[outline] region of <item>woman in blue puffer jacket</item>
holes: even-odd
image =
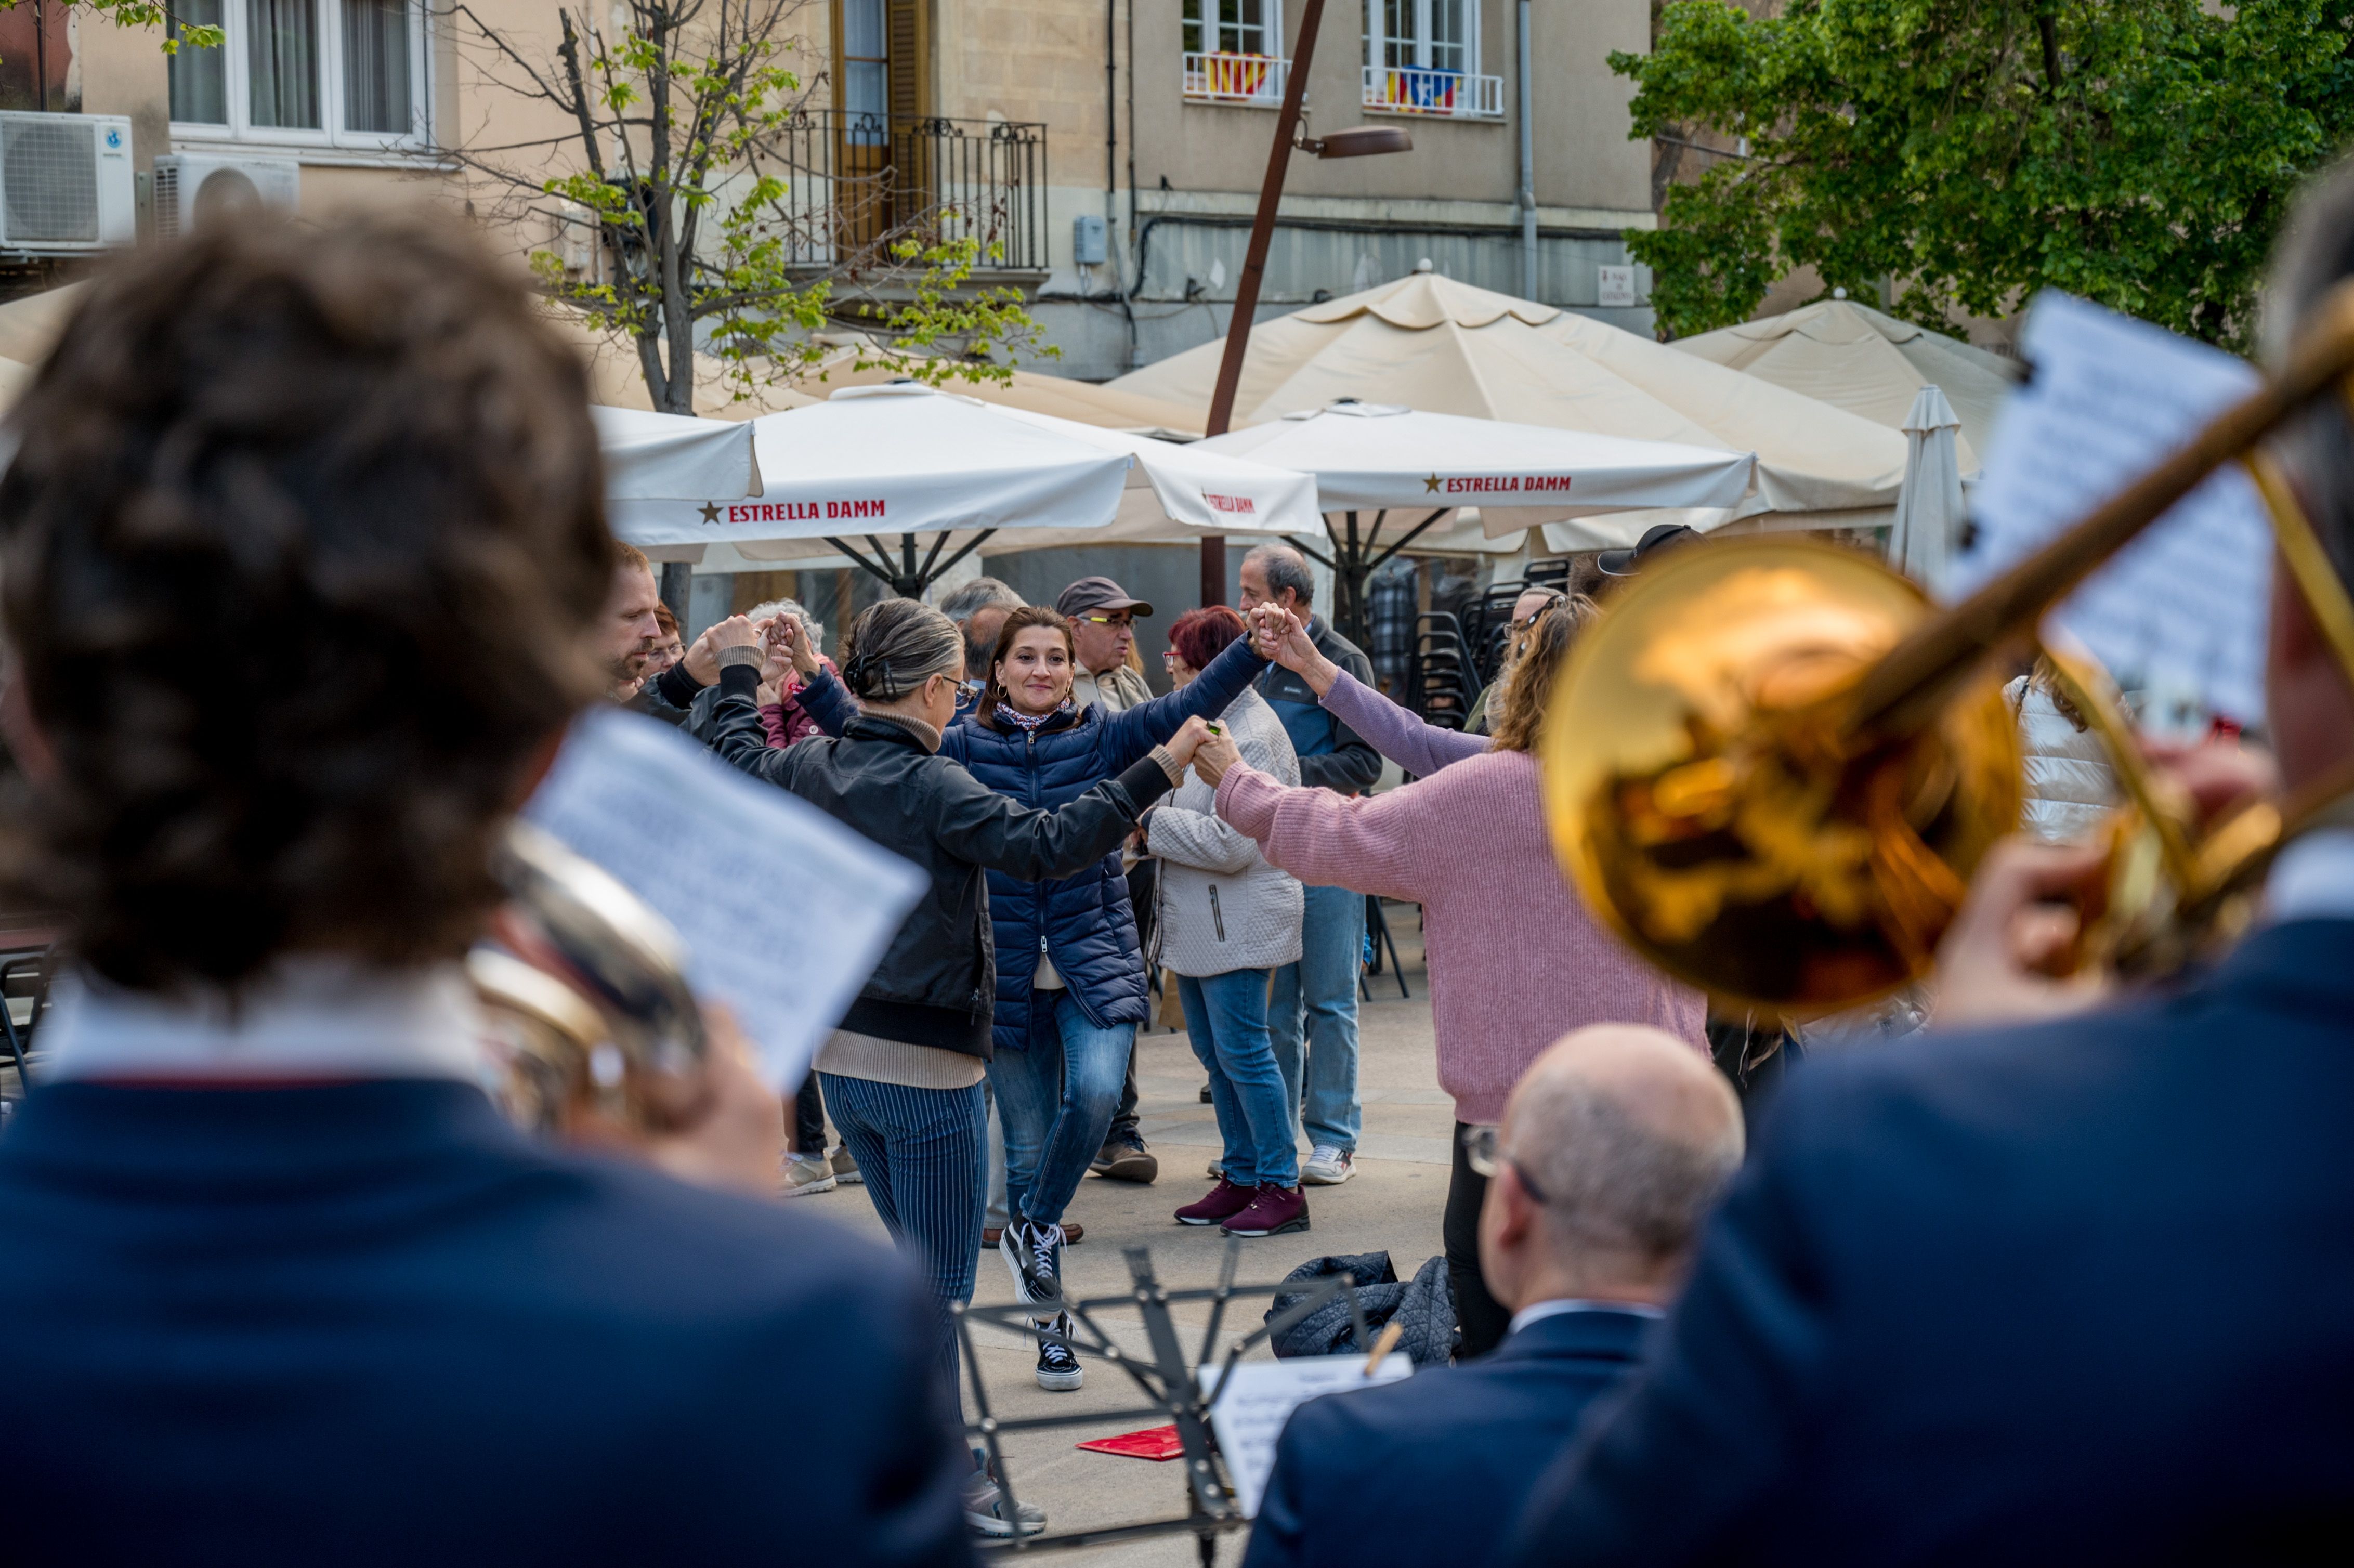
[[[1024,1298],[1035,1303],[1058,1300],[1062,1213],[1102,1144],[1121,1088],[1134,1032],[1149,1016],[1147,979],[1119,857],[1115,853],[1076,877],[1032,884],[990,874],[990,906],[997,959],[993,1062],[989,1072],[1004,1131],[1009,1219],[1000,1246]],[[1012,611],[1001,630],[982,697],[949,729],[941,749],[992,789],[1036,809],[1052,810],[1136,762],[1195,715],[1214,718],[1265,667],[1246,639],[1238,640],[1184,689],[1113,715],[1100,705],[1076,705],[1070,694],[1076,668],[1068,622],[1051,608],[1029,607]]]

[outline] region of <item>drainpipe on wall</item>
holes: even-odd
[[[1537,207],[1533,189],[1533,132],[1532,113],[1531,0],[1519,0],[1518,12],[1517,89],[1520,137],[1520,199],[1522,207],[1522,297],[1532,300],[1538,299],[1538,258]]]

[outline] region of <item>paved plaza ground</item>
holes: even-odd
[[[1441,1250],[1441,1215],[1447,1183],[1453,1111],[1436,1082],[1431,1018],[1416,909],[1394,904],[1387,910],[1413,996],[1401,1001],[1394,974],[1368,977],[1374,999],[1361,1002],[1361,1091],[1365,1115],[1355,1178],[1339,1188],[1310,1188],[1310,1231],[1243,1243],[1239,1282],[1273,1282],[1307,1259],[1331,1254],[1388,1251],[1402,1278]],[[1219,1151],[1212,1109],[1198,1099],[1204,1077],[1182,1033],[1154,1028],[1141,1037],[1142,1130],[1161,1161],[1161,1179],[1147,1187],[1087,1178],[1066,1217],[1086,1225],[1086,1241],[1066,1252],[1066,1288],[1084,1299],[1129,1289],[1124,1247],[1149,1246],[1157,1276],[1173,1287],[1214,1286],[1226,1245],[1216,1229],[1179,1226],[1171,1214],[1213,1185],[1204,1168]],[[1093,1427],[1018,1435],[1007,1446],[1019,1495],[1047,1509],[1051,1532],[1174,1516],[1183,1511],[1182,1467],[1076,1450],[1075,1443],[1159,1424],[1131,1415]],[[1136,1387],[1111,1367],[1090,1360],[1085,1389],[1063,1394],[1042,1392],[1034,1379],[1034,1349],[983,1329],[982,1372],[1000,1416],[1135,1409]],[[1054,1561],[1107,1568],[1182,1568],[1199,1562],[1193,1537],[1180,1536],[1055,1556]],[[808,1211],[880,1236],[883,1229],[861,1187],[796,1200]],[[1003,1305],[1014,1299],[1006,1269],[992,1252],[982,1256],[975,1300]],[[1126,1350],[1145,1351],[1141,1320],[1132,1310],[1098,1315]],[[1222,1347],[1258,1326],[1263,1304],[1230,1312]],[[1207,1308],[1181,1308],[1176,1316],[1195,1348],[1206,1325]],[[1226,1539],[1219,1561],[1239,1562],[1242,1536]]]

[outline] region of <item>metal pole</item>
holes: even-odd
[[[660,598],[670,609],[684,641],[690,641],[703,629],[691,627],[690,618],[692,582],[692,567],[689,563],[674,561],[661,563],[659,580]]]
[[[48,89],[47,66],[45,0],[35,0],[34,10],[36,27],[37,109],[41,112],[48,111]]]
[[[1307,0],[1243,268],[1205,432],[1213,437],[1228,431],[1290,153],[1297,132],[1324,0]],[[1204,606],[1225,602],[1226,569],[1224,536],[1208,536],[1201,545],[1201,596]]]
[[[1531,0],[1521,0],[1518,8],[1518,111],[1520,136],[1520,196],[1522,205],[1522,296],[1534,302],[1538,297],[1538,258],[1537,206],[1533,189],[1533,141],[1531,39]]]

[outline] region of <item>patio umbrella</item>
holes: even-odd
[[[1208,532],[1278,534],[1316,525],[1313,481],[1254,463],[1002,408],[912,383],[843,389],[824,404],[758,419],[752,423],[766,493],[758,503],[640,503],[613,508],[616,534],[640,546],[677,548],[726,543],[746,559],[782,561],[843,555],[910,598],[986,542],[1000,551],[1072,543],[1073,530],[1087,530],[1090,541],[1166,542]]]
[[[748,424],[596,406],[590,408],[606,471],[606,493],[609,502],[673,498],[739,500],[762,493],[760,471],[755,455],[755,428]]]
[[[1329,533],[1341,601],[1336,618],[1344,627],[1358,625],[1365,581],[1374,571],[1458,507],[1477,505],[1484,532],[1496,536],[1575,518],[1655,508],[1694,509],[1728,516],[1751,490],[1755,458],[1711,447],[1650,441],[1345,400],[1205,440],[1193,450],[1247,457],[1314,475]],[[1392,509],[1415,519],[1384,548],[1380,534]],[[1360,514],[1373,513],[1370,530],[1362,529]]]
[[[1904,424],[1909,456],[1889,545],[1890,560],[1934,595],[1942,595],[1964,509],[1957,446],[1960,421],[1942,390],[1933,384],[1920,387]]]
[[[2021,363],[1896,319],[1850,300],[1833,299],[1670,343],[1676,352],[1704,358],[1849,410],[1889,429],[1904,429],[1920,388],[1934,384],[1944,393],[1960,422],[1955,449],[1965,477],[1976,476],[1999,409],[2024,374]]]
[[[958,376],[941,387],[996,407],[1044,414],[1086,425],[1185,440],[1198,439],[1203,429],[1203,410],[1117,390],[1109,387],[1017,368],[1002,378],[970,380]],[[880,348],[862,333],[819,334],[815,340],[826,349],[818,362],[795,372],[794,387],[820,400],[842,387],[886,384],[908,377],[906,369],[891,365],[872,365],[863,370],[854,368],[862,354],[879,354]]]
[[[1734,509],[1674,516],[1699,527],[1849,526],[1886,524],[1902,481],[1905,450],[1901,434],[1848,411],[1572,313],[1418,272],[1404,280],[1259,323],[1253,330],[1235,410],[1237,428],[1351,397],[1432,411],[1756,455],[1756,484]],[[1224,345],[1214,342],[1109,382],[1110,388],[1206,408]],[[1649,521],[1641,512],[1612,514],[1608,530],[1638,535]]]

